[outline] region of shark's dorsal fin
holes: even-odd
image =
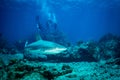
[[[36,36],[36,41],[41,40],[42,40],[42,39],[39,33],[37,33]]]
[[[25,47],[27,47],[28,43],[28,41],[25,42]]]

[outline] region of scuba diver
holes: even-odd
[[[43,27],[41,23],[40,22],[40,17],[38,16],[36,16],[36,21],[37,27],[39,31],[48,31],[49,32],[58,30],[57,29],[57,22],[56,17],[54,13],[50,13],[49,11],[47,18],[46,27]]]
[[[40,17],[38,16],[36,16],[36,22],[38,31],[38,35],[39,33],[43,39],[48,40],[55,39],[57,37],[59,30],[57,28],[57,22],[56,17],[54,13],[51,13],[49,12],[47,17],[46,26],[43,26],[40,21]]]
[[[40,21],[40,20],[39,16],[36,16],[36,25],[38,30],[36,34],[36,38],[41,39],[41,37],[44,39],[46,39],[46,33],[47,31],[46,30],[42,25]]]
[[[37,27],[39,31],[43,31],[44,29],[42,26],[42,24],[40,22],[39,16],[36,16],[36,21]]]
[[[54,13],[49,12],[48,14],[47,12],[47,20],[45,25],[47,26],[43,26],[41,23],[40,18],[39,16],[36,16],[36,23],[38,31],[36,36],[36,40],[38,40],[42,38],[44,40],[52,41],[60,44],[65,45],[67,44],[67,41],[66,41],[64,36],[61,31],[59,31],[56,17]]]
[[[56,17],[54,13],[48,13],[48,19],[46,25],[48,30],[49,29],[57,30],[57,22]]]

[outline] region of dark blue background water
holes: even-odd
[[[34,35],[38,30],[36,26],[36,22],[35,18],[37,14],[38,15],[40,16],[40,20],[43,26],[45,26],[45,23],[48,17],[47,15],[49,11],[55,13],[57,20],[58,24],[58,28],[62,31],[71,42],[75,42],[79,40],[97,40],[102,36],[107,33],[111,33],[115,34],[120,35],[120,1],[108,0],[97,0],[99,1],[93,0],[80,0],[47,0],[47,3],[46,0],[31,0],[25,1],[13,0],[13,2],[9,1],[5,2],[6,1],[2,0],[0,2],[0,33],[1,33],[11,42],[13,42],[17,40],[27,40],[29,37]]]

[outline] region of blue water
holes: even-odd
[[[7,0],[9,1],[4,0],[0,0],[0,33],[10,42],[14,42],[20,40],[27,40],[34,36],[38,31],[38,29],[36,26],[36,22],[35,18],[37,15],[40,16],[40,22],[43,27],[46,27],[46,21],[48,20],[49,16],[48,17],[49,13],[56,15],[55,16],[57,21],[58,29],[66,36],[67,40],[68,40],[73,43],[80,40],[85,40],[83,41],[92,40],[97,40],[102,36],[105,34],[110,33],[117,34],[115,35],[120,35],[120,1],[118,0],[21,0],[23,1],[17,0]]]

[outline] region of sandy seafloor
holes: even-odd
[[[23,60],[17,61],[13,60],[8,64],[10,65],[4,66],[5,67],[0,66],[0,80],[120,80],[120,65],[113,64],[112,62],[103,63],[101,62],[75,62],[63,63],[59,63],[53,62],[55,63],[49,62],[45,62],[33,61],[29,61],[25,59]]]

